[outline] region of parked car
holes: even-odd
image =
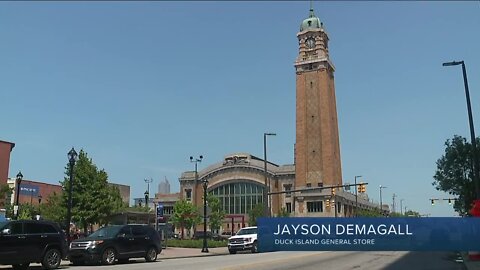
[[[230,237],[228,241],[228,249],[230,254],[234,254],[238,251],[247,250],[251,250],[252,254],[258,252],[257,235],[257,227],[246,227],[241,229],[237,232],[235,236]]]
[[[108,265],[114,264],[118,261],[127,261],[131,258],[144,258],[148,262],[152,262],[156,260],[158,255],[162,251],[160,234],[153,227],[146,225],[114,225],[102,228],[84,238],[73,241],[70,245],[69,260],[75,265],[81,265],[89,262],[100,263]]]
[[[198,239],[202,239],[204,238],[205,232],[203,231],[195,231],[193,235],[193,239],[198,240]],[[206,232],[207,239],[212,239],[212,233],[209,231]]]
[[[232,232],[230,231],[225,231],[221,233],[220,237],[226,240],[232,236]]]
[[[220,241],[222,240],[221,236],[215,233],[209,232],[211,231],[207,231],[207,239],[216,240],[216,241]],[[202,231],[196,231],[193,236],[193,239],[197,240],[199,239],[203,239],[204,237],[204,232]]]
[[[166,232],[166,235],[168,239],[177,239],[179,238],[179,234],[177,233],[172,232],[174,231],[170,231]]]
[[[59,267],[62,259],[66,257],[68,251],[68,247],[66,237],[64,233],[57,224],[49,221],[25,220],[9,221],[0,222],[0,264],[12,265],[13,269],[28,269],[30,263],[41,263],[45,269],[54,269]]]

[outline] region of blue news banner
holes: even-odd
[[[258,227],[258,246],[260,252],[271,251],[480,251],[480,218],[339,218],[295,218],[261,218],[257,219]]]

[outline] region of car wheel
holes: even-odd
[[[55,249],[49,249],[45,253],[41,263],[44,268],[47,269],[55,269],[59,267],[62,259],[62,256],[59,250]]]
[[[150,247],[147,251],[145,258],[145,259],[147,262],[151,262],[156,261],[157,257],[157,251],[155,247]]]
[[[232,254],[236,254],[236,250],[229,250],[229,253]]]
[[[12,268],[15,270],[24,270],[28,269],[30,263],[25,263],[21,264],[18,264],[12,265]]]
[[[105,249],[102,255],[102,264],[108,265],[112,265],[115,263],[116,255],[115,250],[112,248],[109,248]]]
[[[251,251],[253,253],[257,253],[258,251],[258,249],[257,242],[255,241],[252,246]]]

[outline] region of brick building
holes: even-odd
[[[0,140],[0,185],[8,183],[7,182],[9,172],[10,154],[16,144],[9,142]]]
[[[55,193],[60,195],[62,192],[62,188],[60,185],[45,183],[42,182],[23,179],[20,184],[19,203],[22,204],[29,203],[27,204],[37,205],[40,203],[45,203],[48,199],[51,196]],[[16,179],[11,177],[8,181],[9,186],[14,189],[9,202],[13,205],[15,204],[16,192],[17,192]]]

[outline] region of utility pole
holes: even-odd
[[[392,200],[392,213],[396,212],[395,211],[395,199],[396,195],[394,194],[393,193]]]

